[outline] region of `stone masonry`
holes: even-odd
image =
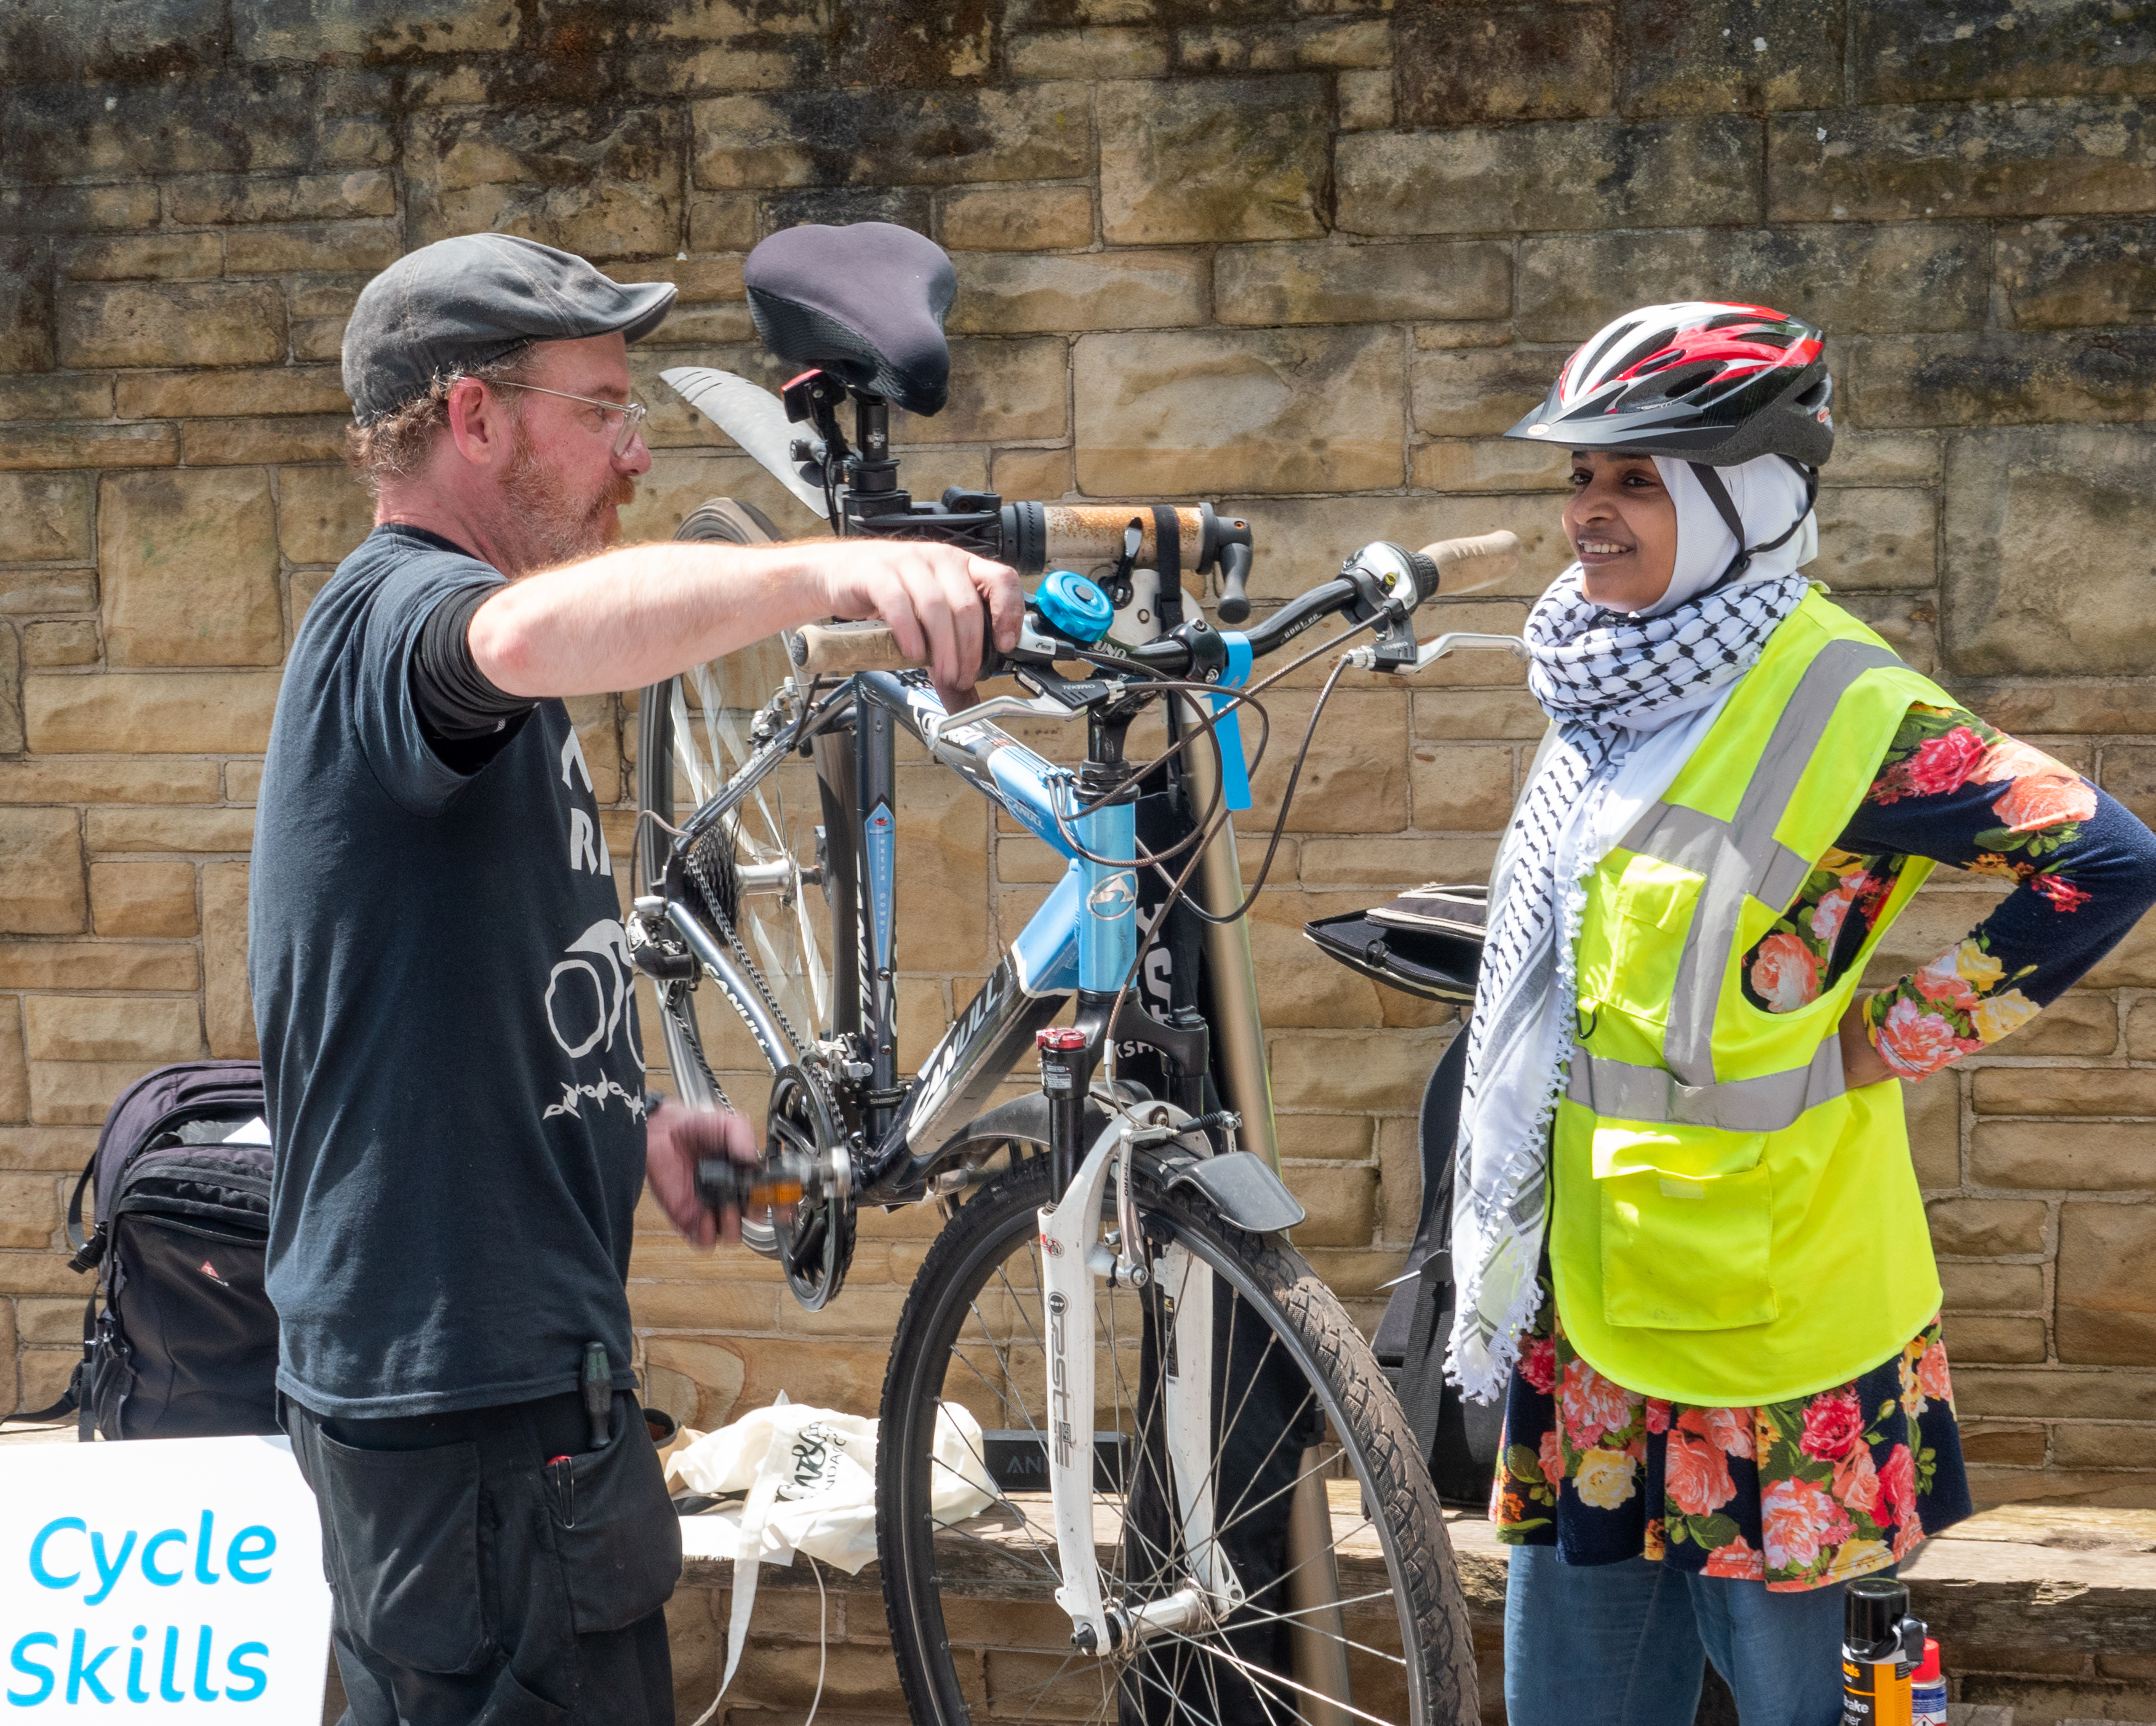
[[[261,749],[290,632],[371,516],[341,463],[340,332],[359,285],[409,246],[488,226],[577,249],[623,279],[677,281],[681,307],[639,355],[656,455],[629,527],[659,537],[707,495],[746,496],[803,532],[811,521],[649,375],[673,362],[776,374],[755,348],[740,272],[757,238],[798,221],[892,220],[932,234],[957,261],[952,405],[901,429],[914,490],[992,485],[1010,498],[1214,499],[1254,520],[1260,604],[1322,579],[1359,542],[1513,528],[1528,557],[1503,592],[1450,602],[1447,624],[1511,629],[1560,562],[1558,463],[1493,438],[1539,396],[1568,347],[1632,303],[1700,295],[1776,304],[1830,331],[1842,440],[1822,496],[1820,576],[1910,658],[1984,712],[2156,817],[2156,604],[2147,425],[2156,411],[2156,6],[2118,0],[1546,0],[1540,4],[1301,0],[109,0],[95,7],[0,7],[0,1400],[48,1401],[73,1360],[83,1289],[55,1250],[65,1191],[116,1091],[159,1062],[254,1050],[244,963],[247,859]],[[1979,1495],[2148,1508],[2156,1492],[2156,925],[2145,927],[2032,1029],[1909,1097]],[[1481,659],[1400,687],[1349,677],[1320,731],[1255,927],[1287,1178],[1312,1213],[1300,1244],[1362,1318],[1373,1322],[1417,1211],[1414,1107],[1454,1022],[1322,961],[1298,936],[1304,919],[1486,867],[1541,721],[1507,660]],[[934,1216],[865,1217],[852,1283],[832,1312],[804,1315],[762,1263],[692,1256],[652,1215],[631,1288],[655,1399],[702,1426],[774,1394],[872,1410],[895,1313]],[[1049,855],[919,762],[903,768],[906,1046],[923,1050],[1045,890]],[[575,703],[617,858],[629,854],[634,696]],[[1994,890],[1953,877],[1928,888],[1892,941],[1894,965],[1931,955],[1980,914]],[[1252,834],[1263,833],[1324,665],[1281,691]],[[2109,1656],[2067,1677],[2099,1708]]]

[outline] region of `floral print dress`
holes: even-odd
[[[1838,1583],[1886,1567],[1972,1510],[1953,1413],[1950,1370],[1937,1318],[1897,1354],[1850,1383],[1808,1397],[1751,1408],[1697,1408],[1642,1395],[1605,1379],[1571,1348],[1544,1277],[1545,1301],[1510,1384],[1491,1509],[1502,1542],[1557,1546],[1565,1561],[1591,1565],[1640,1557],[1788,1592]],[[1964,710],[1912,705],[1857,812],[1784,915],[1743,960],[1746,996],[1766,1011],[1790,1011],[1816,999],[1853,965],[1909,858],[1920,856],[2013,882],[2016,889],[1956,945],[1865,1003],[1866,1032],[1888,1067],[1904,1079],[1922,1079],[2010,1034],[2079,979],[2156,901],[2156,838],[2132,814],[2063,765]]]

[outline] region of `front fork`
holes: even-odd
[[[1127,1643],[1224,1617],[1241,1605],[1245,1594],[1216,1534],[1212,1441],[1214,1271],[1181,1245],[1170,1246],[1154,1271],[1129,1192],[1133,1159],[1140,1147],[1171,1141],[1191,1118],[1167,1102],[1149,1102],[1115,1109],[1058,1199],[1038,1211],[1049,1354],[1049,1471],[1052,1512],[1062,1581],[1055,1597],[1073,1623],[1072,1645],[1081,1654],[1105,1655]],[[1168,1333],[1162,1338],[1164,1442],[1189,1582],[1163,1598],[1142,1601],[1105,1598],[1094,1528],[1096,1282],[1141,1287],[1155,1273],[1162,1277]],[[1081,1032],[1052,1030],[1040,1033],[1052,1133],[1074,1130],[1082,1111],[1087,1047]],[[1112,1241],[1101,1236],[1101,1209],[1111,1176],[1118,1184],[1118,1226]],[[1144,1447],[1142,1431],[1127,1467],[1134,1471]]]

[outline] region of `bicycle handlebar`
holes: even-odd
[[[886,624],[873,622],[805,625],[789,641],[789,654],[796,667],[813,676],[845,676],[864,670],[904,670],[919,663],[902,654]],[[1477,590],[1504,578],[1517,568],[1521,547],[1516,535],[1502,531],[1488,534],[1439,541],[1404,557],[1404,568],[1414,575],[1416,605],[1432,598],[1455,569],[1468,576],[1467,591]],[[1253,658],[1264,658],[1322,619],[1354,602],[1361,590],[1344,576],[1306,590],[1247,633]],[[1073,519],[1055,524],[1062,545],[1074,544],[1081,532],[1098,536],[1112,532],[1118,553],[1122,532],[1135,514],[1142,519],[1151,544],[1150,512],[1108,506],[1048,506],[1046,511]],[[1183,642],[1167,640],[1122,650],[1141,665],[1178,675],[1189,669],[1189,650]],[[982,675],[991,675],[998,669],[990,640]],[[1178,515],[1195,517],[1199,511],[1184,509]],[[1224,602],[1219,611],[1228,620],[1229,606]]]
[[[1510,577],[1517,569],[1522,549],[1516,534],[1502,529],[1487,534],[1440,541],[1423,547],[1421,554],[1435,563],[1441,580],[1445,571],[1457,567],[1466,579],[1463,591],[1476,592]],[[1426,600],[1436,592],[1435,582],[1420,596]]]

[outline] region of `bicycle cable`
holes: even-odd
[[[1111,1002],[1104,1029],[1105,1063],[1111,1082],[1119,1080],[1119,1041],[1112,1030],[1152,943],[1152,930],[1158,930],[1178,903],[1183,903],[1203,922],[1224,927],[1244,917],[1264,891],[1306,757],[1325,706],[1349,662],[1343,653],[1323,685],[1292,768],[1257,880],[1241,904],[1224,917],[1210,912],[1188,896],[1188,883],[1223,823],[1232,821],[1232,811],[1223,807],[1224,772],[1216,771],[1215,796],[1193,835],[1204,840],[1172,882]],[[1221,691],[1204,684],[1194,686],[1206,693],[1237,693],[1258,709],[1270,732],[1269,716],[1255,698],[1257,692],[1380,621],[1376,616],[1357,624],[1291,662],[1246,692]],[[1194,717],[1214,747],[1217,763],[1225,760],[1215,729],[1219,714],[1199,711]],[[1187,746],[1191,737],[1178,740],[1142,773],[1149,773]],[[1167,881],[1167,871],[1149,851],[1142,860]],[[1052,811],[1067,841],[1072,843],[1060,812]],[[1162,680],[1164,683],[1183,684],[1183,680]]]
[[[1266,885],[1318,722],[1338,681],[1349,665],[1343,654],[1323,686],[1296,758],[1258,876],[1245,899],[1230,912],[1220,915],[1187,899],[1189,910],[1203,922],[1219,927],[1240,920],[1257,902]],[[1255,772],[1270,737],[1270,715],[1255,696],[1303,665],[1332,650],[1382,619],[1374,617],[1358,624],[1287,664],[1247,691],[1224,691],[1183,680],[1159,679],[1157,685],[1215,695],[1231,695],[1255,708],[1267,727],[1247,770]],[[1209,845],[1216,832],[1224,773],[1216,772],[1215,796],[1193,834],[1171,850],[1154,855],[1139,845],[1140,856],[1131,860],[1111,860],[1087,851],[1070,833],[1062,812],[1051,809],[1063,837],[1080,856],[1101,866],[1123,868],[1150,867],[1164,881],[1168,880],[1163,864],[1200,839]],[[1215,730],[1220,715],[1198,711],[1194,717],[1214,747],[1217,762],[1224,762],[1224,753]],[[1152,773],[1186,747],[1196,735],[1195,732],[1175,742],[1132,776],[1142,778]],[[1188,874],[1186,870],[1158,914],[1164,917]],[[1106,796],[1070,814],[1075,819],[1106,804]]]

